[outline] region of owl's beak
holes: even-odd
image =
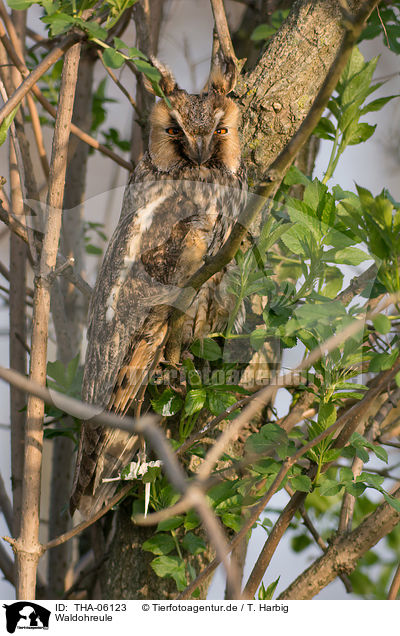
[[[196,138],[196,160],[199,166],[205,163],[209,158],[209,153],[207,145],[204,138],[203,137],[200,137]]]

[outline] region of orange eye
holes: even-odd
[[[219,128],[214,131],[214,134],[223,135],[224,135],[228,133],[228,129],[224,127],[225,128]]]
[[[180,133],[181,131],[181,129],[177,127],[168,127],[166,130],[167,134],[172,135],[176,135]]]

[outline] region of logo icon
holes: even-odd
[[[26,602],[20,601],[8,605],[4,604],[3,606],[6,611],[6,626],[8,633],[13,634],[16,629],[48,629],[50,616],[51,612],[47,609],[33,602]]]

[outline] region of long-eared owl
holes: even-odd
[[[200,268],[206,258],[215,254],[224,242],[246,200],[246,177],[240,153],[238,130],[239,109],[227,95],[234,86],[231,74],[217,70],[211,74],[207,91],[197,96],[180,89],[170,71],[158,62],[153,61],[161,75],[160,86],[166,98],[155,103],[150,118],[149,148],[132,175],[125,192],[121,216],[104,258],[89,307],[89,327],[82,395],[84,401],[123,414],[142,397],[146,384],[162,358],[169,333],[169,318],[179,293],[192,275]],[[136,437],[86,421],[82,427],[71,501],[71,511],[78,508],[86,515],[93,513],[112,495],[115,486],[103,482],[104,478],[114,477],[132,458],[138,446]],[[182,336],[184,347],[222,324],[226,318],[220,275],[203,286],[188,310]]]

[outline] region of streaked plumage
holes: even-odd
[[[168,319],[179,292],[193,273],[203,264],[205,258],[216,253],[224,242],[246,198],[245,171],[241,162],[237,127],[239,114],[237,106],[225,94],[231,88],[227,79],[219,74],[210,79],[210,91],[199,95],[190,95],[178,88],[170,72],[156,62],[162,76],[160,84],[170,103],[170,109],[163,100],[155,104],[151,117],[149,149],[135,170],[126,189],[120,220],[108,246],[97,281],[90,306],[88,340],[82,395],[84,400],[124,414],[142,395],[143,389],[160,361],[168,335]],[[119,431],[114,431],[86,422],[82,429],[70,509],[80,508],[86,515],[94,512],[112,493],[116,486],[100,483],[106,477],[115,476],[131,459],[137,447],[137,440]],[[221,274],[217,276],[202,288],[189,310],[184,332],[184,346],[188,346],[193,338],[204,336],[208,329],[222,320],[216,303],[212,303]]]

